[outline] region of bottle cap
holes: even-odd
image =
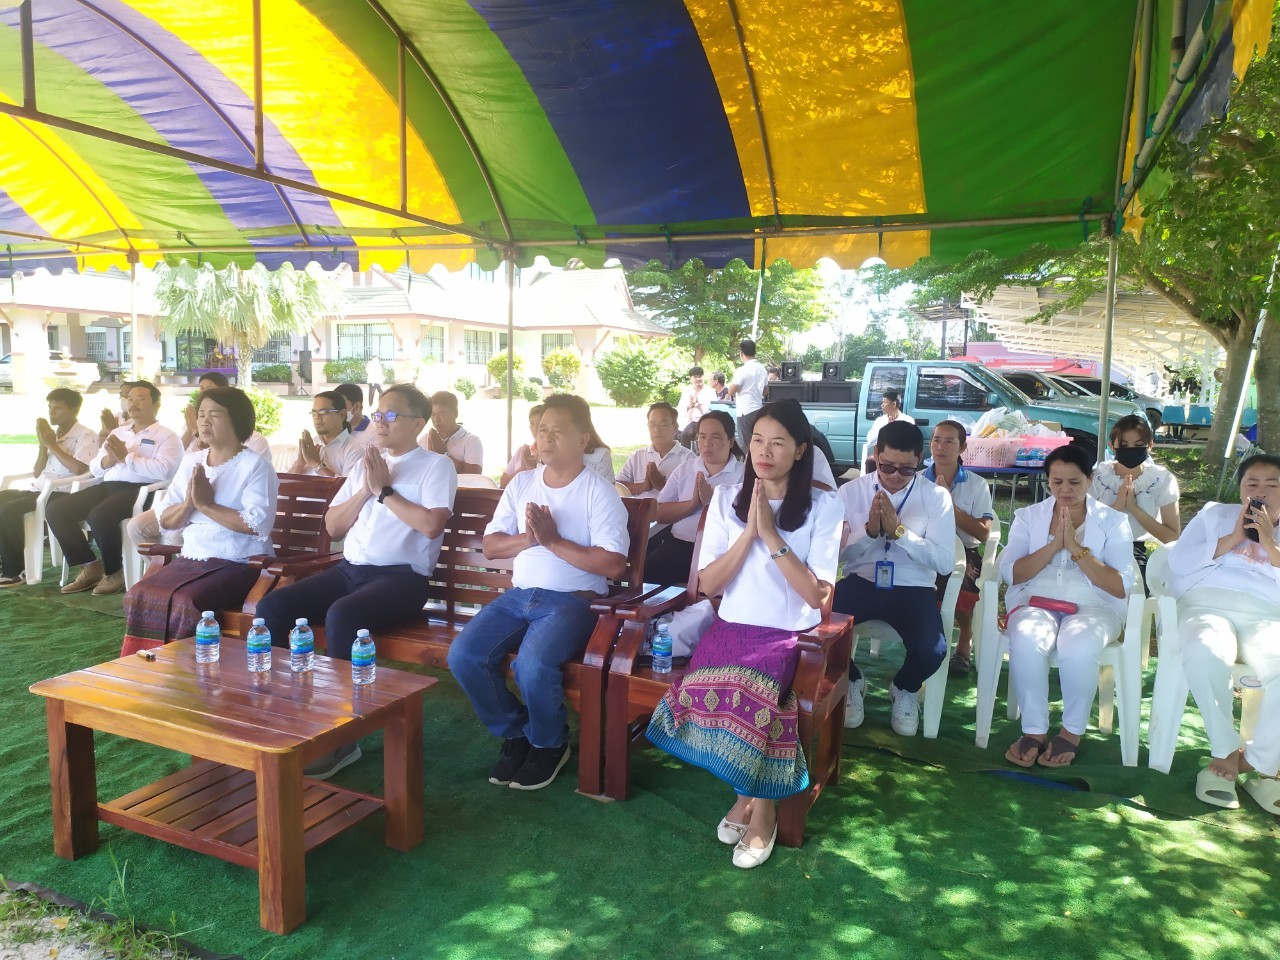
[[[370,636],[370,633],[368,629],[359,629],[357,632],[357,638],[366,638]]]
[[[294,625],[299,626],[308,625],[308,622],[307,618],[297,618]]]
[[[254,618],[252,622],[252,626],[265,626],[265,618]]]
[[[208,610],[202,612],[202,618],[214,618],[214,611]]]

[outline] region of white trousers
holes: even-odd
[[[1031,606],[1023,606],[1010,615],[1008,623],[1010,680],[1021,712],[1022,732],[1031,735],[1047,734],[1049,729],[1049,678],[1050,656],[1056,647],[1063,701],[1062,727],[1072,734],[1081,735],[1085,732],[1097,690],[1100,657],[1104,647],[1118,638],[1122,628],[1122,621],[1111,609],[1099,606],[1080,606],[1078,613],[1066,615]]]
[[[1202,716],[1213,758],[1226,758],[1243,745],[1234,721],[1233,667],[1242,661],[1262,684],[1260,709],[1251,740],[1245,745],[1245,757],[1251,765],[1264,774],[1275,775],[1280,764],[1280,604],[1240,591],[1201,587],[1190,590],[1178,601],[1179,637],[1188,685]]]
[[[149,509],[131,518],[128,523],[126,549],[136,552],[140,543],[164,543],[182,546],[183,536],[181,531],[162,531],[154,509]]]

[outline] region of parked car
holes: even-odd
[[[0,360],[0,387],[4,387],[11,391],[13,386],[12,369],[12,358],[11,354],[5,354]]]
[[[1133,403],[1144,410],[1153,431],[1159,429],[1163,421],[1162,415],[1165,404],[1158,398],[1138,392],[1128,385],[1112,382],[1110,386],[1110,396],[1115,398]],[[1102,382],[1100,378],[1075,375],[1062,377],[1096,396],[1100,396]]]

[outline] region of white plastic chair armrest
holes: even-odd
[[[0,477],[0,489],[9,489],[15,483],[22,481],[35,479],[35,474],[32,472],[24,472],[26,473],[9,474]]]
[[[148,494],[161,492],[168,489],[169,481],[164,481],[158,481],[141,487],[137,493],[131,515],[136,516],[144,511]]]

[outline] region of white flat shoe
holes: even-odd
[[[721,820],[717,827],[717,837],[720,842],[729,845],[734,845],[738,844],[747,828],[747,824],[740,824],[729,821],[726,817]]]
[[[741,841],[735,846],[733,857],[733,863],[737,868],[748,869],[756,867],[768,860],[772,853],[776,842],[777,834],[777,827],[776,823],[768,844],[762,848],[750,848],[745,842]]]

